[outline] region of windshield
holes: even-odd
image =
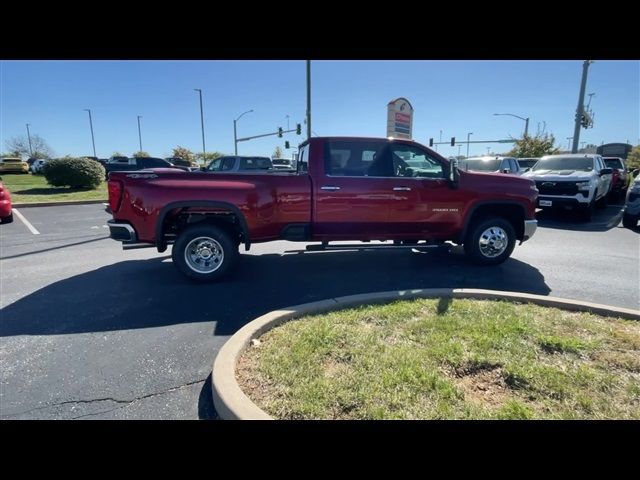
[[[538,159],[518,159],[517,161],[521,168],[530,168],[534,166],[537,163]]]
[[[623,169],[622,163],[619,159],[616,158],[612,159],[604,159],[605,163],[608,168],[619,169]]]
[[[588,157],[552,157],[550,158],[543,158],[535,164],[531,171],[550,170],[568,170],[593,171],[593,159]]]
[[[502,160],[500,159],[492,159],[472,158],[468,158],[470,159],[460,161],[460,168],[464,170],[486,171],[489,172],[498,171],[500,167]]]

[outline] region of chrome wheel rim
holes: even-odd
[[[489,258],[493,258],[499,256],[507,249],[509,241],[507,234],[502,228],[493,226],[487,229],[480,235],[479,242],[479,248],[482,255]]]
[[[211,273],[219,269],[224,260],[224,254],[222,246],[214,239],[210,237],[197,237],[189,242],[185,249],[184,257],[185,261],[189,268],[198,273]]]

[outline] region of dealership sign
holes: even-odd
[[[392,137],[410,139],[412,138],[413,108],[410,103],[406,98],[400,97],[388,103],[387,124],[387,137]]]

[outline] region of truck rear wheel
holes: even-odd
[[[195,225],[182,231],[178,236],[172,248],[172,260],[179,271],[191,279],[202,282],[210,282],[218,280],[225,276],[237,263],[239,255],[238,245],[225,230],[213,225]]]
[[[509,221],[499,217],[493,217],[474,222],[466,237],[464,244],[465,253],[474,262],[481,265],[496,265],[505,261],[511,254],[515,246],[516,239],[515,230]]]

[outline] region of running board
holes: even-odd
[[[342,250],[381,250],[412,249],[421,250],[439,248],[441,245],[436,244],[432,245],[423,244],[407,245],[369,245],[353,244],[331,245],[320,244],[318,245],[310,245],[306,246],[306,251],[324,251],[329,250],[333,251]]]
[[[123,243],[122,246],[123,250],[129,250],[145,248],[150,248],[155,247],[157,246],[153,243]],[[174,243],[174,241],[170,240],[166,242],[168,246],[169,245]]]

